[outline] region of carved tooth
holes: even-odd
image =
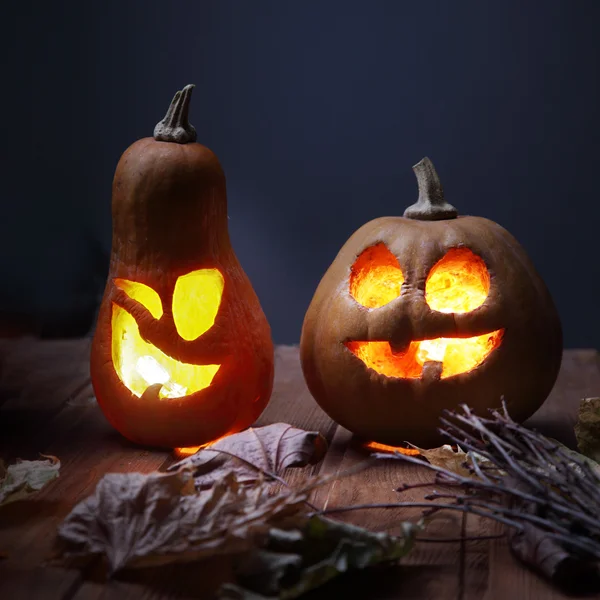
[[[428,361],[423,364],[422,375],[422,380],[427,382],[434,381],[439,381],[441,378],[443,366],[443,363],[439,361]]]

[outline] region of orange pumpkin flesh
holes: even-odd
[[[333,419],[365,440],[395,446],[408,442],[420,447],[431,447],[445,442],[438,430],[443,409],[454,409],[467,402],[476,413],[485,415],[490,407],[499,407],[503,395],[513,418],[523,422],[544,402],[556,379],[562,356],[562,334],[559,318],[549,293],[522,247],[506,230],[486,218],[457,216],[455,208],[445,202],[441,185],[430,161],[425,159],[415,166],[420,193],[418,202],[405,211],[404,217],[383,217],[365,224],[347,241],[320,282],[304,319],[300,347],[303,372],[312,396]]]
[[[216,156],[207,148],[195,142],[195,132],[186,119],[192,85],[177,93],[165,119],[155,128],[155,138],[145,138],[133,144],[120,159],[113,182],[113,240],[109,274],[91,350],[91,377],[98,402],[111,424],[127,438],[143,445],[173,448],[203,445],[252,425],[267,404],[272,390],[274,362],[270,329],[258,299],[231,246],[228,233],[225,177]]]

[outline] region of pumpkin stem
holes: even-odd
[[[181,91],[177,91],[164,118],[157,124],[154,130],[154,140],[184,144],[191,142],[195,142],[197,137],[195,128],[191,125],[188,118],[190,101],[193,88],[196,87],[192,84],[188,84]]]
[[[458,211],[451,205],[445,201],[443,189],[436,171],[433,164],[429,158],[425,157],[412,167],[417,179],[419,194],[417,202],[407,208],[404,213],[404,217],[419,220],[435,220],[452,219],[457,217]]]

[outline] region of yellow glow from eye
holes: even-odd
[[[449,250],[446,254],[432,269],[427,279],[425,291],[426,300],[432,310],[447,313],[463,313],[472,311],[482,305],[488,296],[490,285],[490,277],[484,261],[470,250],[465,248],[455,248]]]
[[[162,384],[159,394],[160,398],[177,398],[194,393],[208,387],[219,369],[221,365],[195,365],[182,363],[168,356],[141,337],[138,325],[133,316],[118,305],[113,304],[112,323],[112,358],[115,369],[121,381],[131,392],[140,398],[149,385]]]
[[[129,297],[143,305],[152,315],[156,319],[160,319],[163,314],[163,309],[161,300],[159,295],[155,290],[144,284],[123,279],[117,279],[113,280],[116,286],[126,292]]]
[[[189,341],[194,340],[207,331],[213,326],[220,306],[224,287],[224,280],[222,274],[216,269],[201,269],[179,277],[175,286],[173,298],[173,317],[176,329],[182,339]]]
[[[404,279],[402,271],[396,258],[382,242],[364,250],[354,264],[350,276],[350,293],[357,302],[368,308],[378,308],[383,306],[399,296]]]

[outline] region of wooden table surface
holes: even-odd
[[[109,472],[165,470],[176,459],[167,452],[148,450],[131,445],[109,426],[95,402],[89,380],[88,363],[89,339],[40,341],[26,338],[0,341],[0,456],[11,463],[15,458],[36,459],[41,452],[61,458],[60,477],[30,499],[0,507],[0,599],[97,600],[192,598],[209,598],[211,570],[196,565],[129,574],[107,582],[96,560],[78,569],[44,565],[52,551],[57,527],[75,504],[91,494],[100,478]],[[420,542],[400,566],[349,574],[304,597],[310,600],[343,597],[398,600],[506,600],[560,599],[565,597],[515,562],[503,539],[454,542]],[[335,473],[363,460],[367,453],[353,442],[350,433],[331,421],[310,396],[302,378],[297,347],[279,346],[276,352],[276,382],[271,402],[256,425],[283,421],[304,429],[321,431],[331,445],[323,462],[311,468],[289,470],[285,477],[292,483],[317,473]],[[573,427],[578,403],[582,397],[600,394],[600,367],[596,350],[566,350],[556,386],[546,403],[527,424],[574,447]],[[430,473],[421,467],[384,461],[369,470],[337,481],[317,491],[312,502],[329,507],[368,502],[392,502],[400,500],[394,489],[402,482],[429,481]],[[451,515],[426,532],[429,537],[459,538],[465,530],[468,537],[501,533],[499,526],[474,518]],[[343,514],[344,519],[374,530],[397,531],[398,522],[417,513],[369,510]],[[426,488],[406,496],[416,500],[428,493]]]

